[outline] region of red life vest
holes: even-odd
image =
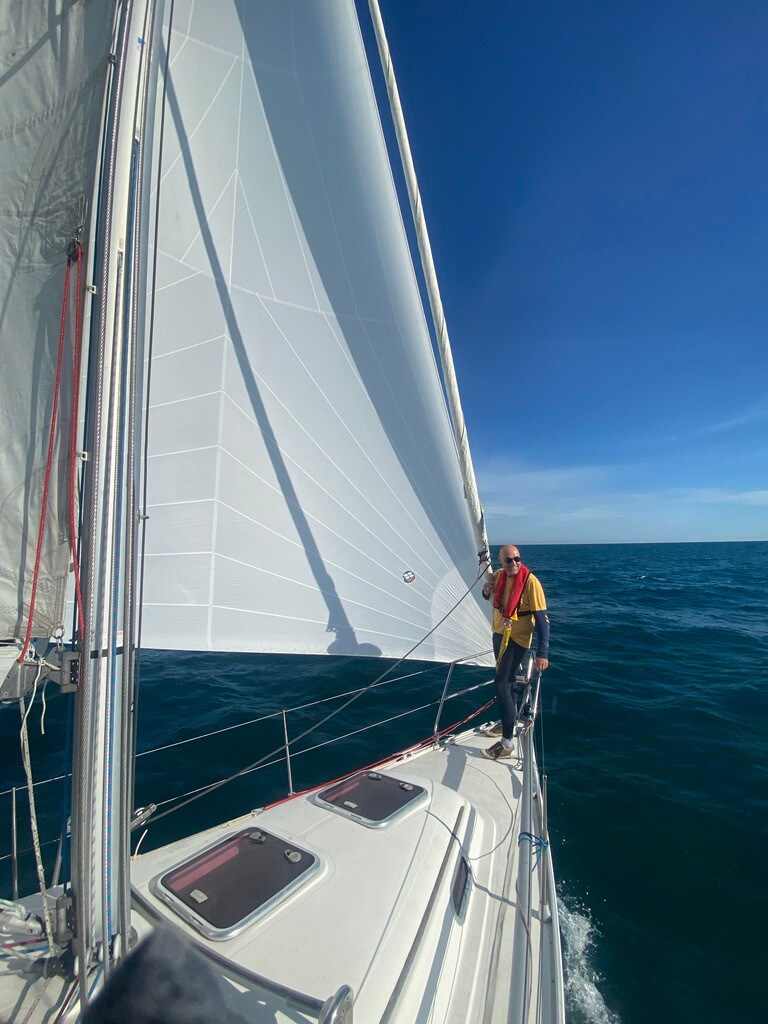
[[[513,579],[514,581],[507,599],[506,606],[502,612],[503,618],[510,618],[515,614],[522,598],[524,588],[531,573],[529,568],[521,564],[518,572]],[[501,570],[495,587],[493,604],[496,609],[501,610],[504,590],[508,578],[505,570]]]

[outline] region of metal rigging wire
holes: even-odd
[[[437,623],[404,655],[369,684],[354,694],[339,707],[295,737],[292,742],[296,743],[331,720],[372,689],[416,650],[455,610],[469,594],[484,575],[488,562],[484,561],[475,580]],[[285,748],[283,743],[251,764],[223,779],[211,784],[173,806],[146,819],[146,824],[155,822],[245,774],[253,771],[264,762],[278,754]]]

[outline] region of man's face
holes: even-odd
[[[500,556],[501,564],[508,576],[514,576],[519,572],[521,561],[519,550],[513,546],[503,546],[500,551]]]

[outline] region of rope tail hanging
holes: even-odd
[[[496,661],[496,669],[498,673],[503,658],[511,637],[511,622],[507,622],[503,634],[498,657]]]
[[[21,718],[20,739],[23,764],[26,778],[30,812],[30,821],[37,872],[45,924],[45,930],[50,953],[54,956],[53,933],[53,923],[47,890],[39,836],[29,744],[27,725],[28,716],[34,703],[38,685],[43,668],[46,664],[45,659],[41,657],[29,704],[25,706],[25,699],[21,696],[19,703]]]

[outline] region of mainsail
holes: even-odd
[[[171,40],[157,258],[157,286],[151,378],[148,478],[149,489],[143,644],[161,648],[401,656],[438,624],[470,588],[481,568],[452,433],[400,212],[353,0],[262,0],[245,4],[201,0],[176,12]],[[486,650],[488,621],[476,587],[414,653],[414,657],[447,661]]]
[[[63,0],[56,3],[5,3],[0,16],[0,84],[3,100],[0,115],[0,639],[24,636],[27,628],[56,378],[59,331],[68,249],[90,214],[114,10],[111,0],[86,4]],[[67,530],[67,481],[71,415],[69,401],[62,401],[58,410],[32,635],[47,636],[62,623],[70,557]],[[61,394],[70,398],[72,391],[72,338],[65,337],[66,358],[62,361]]]

